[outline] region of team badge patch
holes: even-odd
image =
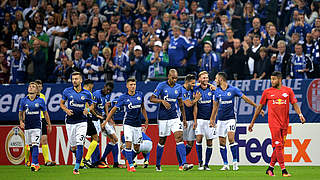
[[[39,103],[36,103],[35,106],[36,107],[38,108],[39,107]]]
[[[208,96],[211,96],[213,94],[210,92],[208,92]]]
[[[282,96],[286,98],[287,96],[288,98],[288,94],[287,93],[283,93]]]
[[[83,96],[81,96],[81,100],[85,100],[85,97]]]
[[[228,92],[227,95],[230,96],[231,96],[231,92]]]
[[[178,94],[178,92],[179,91],[175,90],[175,94]]]
[[[137,100],[139,100],[140,102],[141,98],[140,95],[139,97],[138,95]]]

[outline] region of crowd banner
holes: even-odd
[[[309,123],[303,124],[293,123],[289,125],[288,134],[284,150],[286,165],[309,166],[320,165],[319,151],[320,139],[318,138],[320,123]],[[239,165],[268,165],[272,154],[271,137],[268,125],[265,123],[259,123],[254,126],[254,131],[250,133],[247,129],[249,124],[243,123],[237,125],[236,133],[235,137],[236,141],[239,145]],[[24,132],[17,126],[0,126],[0,152],[2,152],[0,156],[0,165],[15,165],[24,164]],[[58,165],[70,165],[75,163],[75,158],[71,152],[67,137],[65,125],[53,125],[52,132],[48,136],[49,153],[51,160],[56,161]],[[167,138],[167,139],[161,163],[164,165],[177,165],[177,161],[175,148],[176,146],[173,135]],[[150,125],[147,131],[147,135],[153,140],[153,148],[150,157],[150,164],[154,165],[156,161],[156,147],[159,139],[158,134],[158,125]],[[219,150],[219,146],[218,139],[213,139],[213,152],[209,165],[221,165],[223,164]],[[187,158],[188,163],[198,164],[196,151],[194,146]],[[108,141],[105,135],[100,135],[100,150],[102,154]],[[44,164],[42,153],[41,144],[38,152],[40,152],[39,159],[40,164]],[[119,137],[123,128],[119,124],[116,128],[116,133]],[[85,142],[85,149],[84,153],[86,153],[90,143],[90,139],[88,137]],[[138,155],[136,161],[139,164],[143,164],[143,155]],[[113,164],[111,152],[108,157],[109,164]],[[228,158],[230,165],[232,162],[231,153],[228,153]],[[119,156],[119,163],[124,164],[123,156]],[[203,153],[205,153],[205,141],[203,141]]]
[[[302,111],[309,123],[320,123],[320,79],[309,80],[295,79],[290,80],[283,80],[283,84],[293,89]],[[19,102],[21,98],[25,97],[27,90],[27,85],[0,85],[0,121],[18,121],[18,116]],[[60,101],[62,98],[62,93],[65,88],[72,86],[71,84],[45,84],[42,92],[46,98],[46,102],[49,114],[52,121],[63,121],[65,117],[65,113],[61,109],[59,105]],[[271,86],[270,80],[239,80],[237,81],[227,81],[232,85],[237,87],[256,103],[259,103],[263,91]],[[145,96],[144,100],[149,119],[157,119],[157,111],[158,105],[150,102],[149,99],[158,83],[153,81],[147,82],[137,82],[137,90],[142,91]],[[254,113],[254,108],[242,100],[241,99],[237,105],[238,113],[237,123],[249,123]],[[125,82],[117,82],[111,96],[111,100],[126,92]],[[290,122],[296,123],[300,121],[298,117],[291,106],[290,111]],[[95,83],[94,90],[100,89],[103,87],[104,83]],[[267,123],[267,116],[264,118],[258,118],[257,123]],[[121,120],[124,113],[118,113],[115,117],[116,120]]]

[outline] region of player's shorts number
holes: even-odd
[[[235,125],[231,125],[229,126],[230,130],[230,131],[234,131],[235,129]]]
[[[39,139],[39,136],[36,136],[35,142],[36,141],[40,140]]]
[[[81,135],[80,140],[81,141],[83,141],[85,136],[83,135]]]

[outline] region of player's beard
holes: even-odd
[[[272,85],[273,88],[278,88],[280,84],[278,81],[276,84]]]

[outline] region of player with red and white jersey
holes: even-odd
[[[268,106],[268,121],[269,127],[271,132],[272,140],[273,153],[271,157],[271,161],[266,173],[271,176],[274,176],[273,170],[277,160],[282,170],[282,176],[286,177],[291,176],[287,171],[284,164],[284,144],[286,139],[288,126],[289,126],[289,103],[291,103],[299,116],[301,123],[305,123],[305,119],[297,103],[297,100],[292,89],[288,87],[282,85],[282,75],[279,71],[274,71],[271,76],[271,81],[272,87],[263,91],[262,97],[260,101],[260,104],[256,110],[248,129],[252,133],[254,123],[259,114],[263,107],[267,104]]]

